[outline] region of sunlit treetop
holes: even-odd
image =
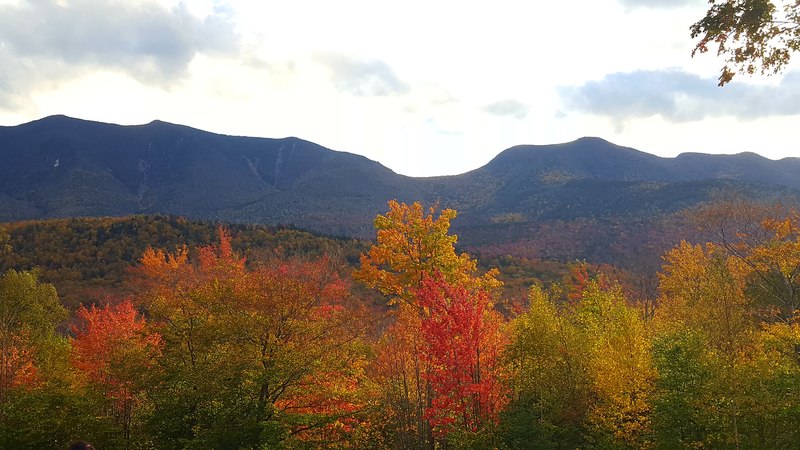
[[[420,287],[425,276],[432,276],[437,272],[449,283],[459,286],[475,288],[494,289],[502,284],[496,279],[497,271],[492,270],[480,277],[476,276],[477,264],[467,253],[458,254],[454,248],[458,236],[448,234],[451,220],[456,217],[456,210],[444,209],[436,217],[436,208],[425,209],[418,201],[410,205],[392,200],[389,204],[389,211],[384,215],[378,215],[375,221],[377,241],[366,255],[362,255],[360,268],[353,273],[355,279],[372,288],[376,288],[386,295],[391,295],[414,304],[415,290]]]

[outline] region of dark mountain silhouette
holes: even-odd
[[[517,146],[504,151],[485,166],[462,175],[426,178],[404,177],[365,157],[332,150],[298,138],[273,139],[227,136],[158,121],[138,126],[122,126],[54,116],[18,126],[0,128],[0,221],[77,216],[114,216],[157,213],[182,215],[191,218],[246,223],[291,224],[326,233],[367,237],[372,235],[372,218],[386,209],[386,201],[395,198],[405,201],[421,200],[460,210],[460,217],[455,225],[467,245],[499,244],[516,241],[541,230],[541,224],[575,221],[631,224],[654,219],[707,200],[717,192],[733,190],[749,197],[792,196],[800,192],[800,157],[774,161],[749,153],[727,156],[686,153],[675,158],[662,158],[594,138],[582,138],[566,144],[539,146]]]
[[[0,128],[0,157],[4,162],[0,168],[0,220],[73,216],[123,215],[134,213],[173,213],[193,218],[216,219],[239,222],[291,223],[331,232],[364,233],[370,225],[364,218],[385,207],[386,199],[397,197],[416,198],[420,196],[419,187],[411,178],[401,176],[375,162],[354,154],[333,151],[297,138],[263,139],[218,135],[187,127],[156,121],[140,126],[120,126],[55,116],[18,126]]]

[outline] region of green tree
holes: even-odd
[[[0,278],[0,404],[4,401],[10,389],[17,385],[29,383],[36,379],[39,364],[46,359],[48,345],[56,338],[55,328],[59,321],[66,317],[66,312],[59,302],[55,289],[52,285],[40,283],[36,272],[18,272],[11,269]]]
[[[736,73],[755,74],[753,73],[774,74],[779,73],[788,63],[793,53],[800,50],[800,0],[709,0],[710,6],[705,17],[691,26],[691,37],[699,39],[692,54],[705,53],[715,46],[717,55],[727,58],[719,79],[719,86],[729,83]]]
[[[653,406],[653,418],[654,436],[659,448],[701,448],[710,444],[709,436],[720,436],[721,430],[709,411],[713,410],[714,403],[711,394],[715,374],[706,352],[706,343],[699,334],[690,330],[685,330],[662,335],[655,339],[653,345],[653,362],[658,374],[655,383]]]
[[[10,255],[13,250],[10,243],[10,237],[5,228],[0,225],[0,258],[4,258],[8,255]]]
[[[54,286],[39,282],[38,273],[9,270],[0,279],[0,447],[20,449],[63,449],[72,440],[91,437],[92,441],[104,448],[112,446],[106,438],[111,425],[96,414],[100,407],[99,398],[83,388],[69,364],[70,341],[56,333],[56,325],[66,317],[66,311],[60,304]]]
[[[512,341],[507,350],[506,359],[510,371],[511,403],[501,417],[501,433],[505,444],[511,448],[577,448],[583,445],[584,428],[583,423],[587,415],[591,397],[591,382],[588,371],[589,359],[576,329],[569,320],[569,316],[557,308],[552,295],[535,286],[529,292],[530,309],[511,322]]]

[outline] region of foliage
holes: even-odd
[[[130,300],[126,300],[116,305],[110,305],[100,308],[93,305],[89,308],[81,307],[76,312],[78,320],[83,323],[83,327],[72,327],[75,338],[72,344],[73,364],[77,370],[84,374],[88,382],[88,388],[100,393],[107,402],[107,415],[120,425],[126,446],[129,446],[137,431],[139,435],[137,441],[141,439],[142,431],[134,428],[142,426],[133,419],[140,417],[146,388],[155,380],[156,371],[156,359],[159,355],[162,344],[161,337],[147,329],[144,318],[140,317]]]
[[[581,301],[576,308],[573,320],[589,354],[588,371],[593,384],[592,389],[594,401],[588,412],[587,422],[599,436],[600,441],[611,440],[628,446],[641,448],[649,445],[650,421],[650,396],[654,374],[650,359],[650,345],[641,316],[637,310],[628,306],[619,286],[615,285],[604,288],[596,281],[591,281],[584,291]]]
[[[435,274],[434,277],[425,277],[417,296],[421,307],[428,311],[421,324],[421,333],[424,344],[421,356],[429,369],[423,376],[429,383],[433,395],[424,415],[436,432],[444,434],[453,429],[477,432],[489,424],[495,424],[499,412],[505,404],[504,390],[498,377],[499,359],[505,345],[500,334],[501,319],[497,313],[489,309],[489,297],[485,291],[470,291],[465,288],[451,285]]]
[[[771,74],[779,73],[789,62],[792,54],[800,49],[800,0],[709,0],[710,6],[705,17],[691,26],[691,37],[699,39],[692,54],[709,52],[709,47],[716,47],[717,55],[726,57],[726,63],[719,78],[719,85],[723,86],[732,80],[736,72],[750,74],[758,73]]]
[[[697,333],[691,330],[662,335],[655,340],[653,347],[654,366],[658,373],[654,388],[653,407],[654,439],[661,448],[702,448],[710,445],[709,438],[720,433],[720,424],[707,413],[717,406],[711,393],[714,374],[703,340]]]
[[[89,303],[102,296],[97,291],[112,290],[123,296],[132,294],[127,284],[129,267],[137,263],[148,247],[172,253],[185,245],[190,256],[195,256],[199,248],[213,243],[218,224],[205,221],[188,220],[177,216],[130,216],[121,218],[78,218],[20,222],[8,224],[7,229],[15,252],[7,255],[0,252],[0,271],[11,269],[20,270],[39,269],[44,280],[56,286],[65,305],[75,307],[82,303]],[[355,264],[361,251],[366,250],[366,243],[356,240],[325,237],[294,229],[261,225],[240,225],[228,225],[232,235],[231,246],[246,256],[251,263],[299,256],[306,257],[319,257],[326,254]]]
[[[16,386],[37,383],[39,365],[46,356],[46,352],[54,337],[55,325],[67,315],[60,303],[53,285],[39,283],[37,272],[19,272],[11,270],[0,276],[0,404],[4,401],[10,390]]]
[[[585,433],[585,422],[591,400],[591,388],[588,353],[584,349],[577,330],[571,323],[568,314],[556,307],[554,296],[537,286],[533,286],[529,293],[529,309],[512,321],[512,339],[505,356],[511,375],[512,398],[509,407],[501,416],[501,432],[504,442],[511,448],[576,448],[582,445]]]
[[[0,335],[2,374],[0,381],[0,444],[3,448],[60,449],[65,447],[71,440],[93,435],[99,446],[109,443],[105,438],[113,426],[94,413],[100,406],[95,396],[82,388],[68,362],[70,342],[56,334],[56,325],[66,317],[66,312],[59,302],[54,287],[40,282],[36,272],[19,272],[11,270],[0,276]]]
[[[376,217],[377,242],[366,255],[362,255],[360,268],[353,273],[354,278],[369,287],[378,289],[385,295],[391,295],[415,305],[415,291],[420,288],[425,277],[438,273],[449,283],[460,286],[479,287],[489,289],[499,287],[500,283],[496,281],[497,270],[493,269],[480,277],[476,277],[477,264],[467,253],[457,254],[454,247],[458,236],[448,234],[450,222],[457,215],[454,210],[446,209],[441,211],[438,217],[434,218],[435,208],[431,207],[426,213],[419,201],[409,205],[392,200],[389,204],[389,213]]]
[[[497,377],[497,359],[504,344],[499,334],[500,318],[491,309],[489,290],[500,286],[495,268],[481,276],[477,275],[477,263],[466,253],[458,254],[455,249],[456,237],[448,234],[451,219],[455,217],[455,211],[445,209],[435,218],[435,208],[430,208],[427,214],[419,202],[411,205],[389,201],[389,212],[376,218],[377,241],[361,259],[361,265],[353,274],[354,278],[388,296],[396,308],[392,313],[394,320],[378,343],[373,372],[383,386],[381,397],[390,423],[385,424],[387,433],[399,448],[431,448],[438,442],[446,442],[450,432],[461,432],[464,438],[488,430],[504,403],[502,388]]]
[[[68,320],[52,285],[41,282],[37,272],[9,270],[0,277],[0,335],[2,371],[0,406],[0,448],[64,448],[71,440],[86,439],[103,448],[275,448],[298,449],[321,448],[511,448],[794,448],[800,440],[800,320],[797,309],[798,275],[800,268],[800,221],[795,211],[736,208],[705,210],[702,215],[717,242],[698,245],[683,242],[664,255],[657,296],[643,303],[625,270],[577,262],[565,265],[570,271],[547,286],[532,285],[527,297],[497,309],[494,270],[482,276],[470,256],[456,251],[448,227],[454,212],[437,212],[393,202],[374,247],[364,256],[356,277],[397,301],[376,313],[362,297],[352,294],[343,260],[321,256],[302,260],[277,251],[268,258],[248,259],[246,236],[219,227],[217,244],[145,249],[129,276],[131,299],[107,296],[104,303],[77,308]]]
[[[366,328],[359,310],[350,302],[348,287],[324,258],[316,262],[291,262],[247,268],[245,259],[233,252],[230,236],[221,228],[219,245],[199,248],[197,264],[191,264],[184,249],[170,255],[150,248],[143,254],[140,272],[143,294],[140,298],[165,341],[160,365],[166,372],[164,380],[153,390],[154,414],[151,421],[159,447],[242,447],[274,445],[291,437],[325,443],[338,426],[354,418],[364,404],[357,396],[364,364],[360,338]]]
[[[4,227],[0,226],[0,257],[6,257],[11,255],[13,249],[10,243],[10,237]]]

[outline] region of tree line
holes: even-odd
[[[616,271],[577,264],[563,281],[531,285],[526,297],[511,301],[501,298],[498,270],[481,270],[473,257],[456,249],[457,238],[448,231],[456,212],[390,202],[388,212],[375,219],[376,238],[352,271],[342,269],[341,260],[324,255],[249,260],[235,246],[232,231],[219,227],[215,244],[170,249],[146,248],[125,277],[132,288],[125,294],[67,312],[52,285],[41,281],[36,270],[6,270],[0,279],[0,446],[7,448],[63,448],[74,439],[89,440],[99,448],[395,448],[399,449],[438,448],[794,448],[800,440],[800,329],[796,316],[800,297],[800,215],[793,211],[740,204],[709,207],[696,215],[715,239],[705,244],[681,243],[665,255],[656,294],[648,299],[629,289]],[[378,309],[364,295],[367,288],[382,295],[388,305]],[[1,232],[0,251],[5,259],[14,253],[6,233]]]

